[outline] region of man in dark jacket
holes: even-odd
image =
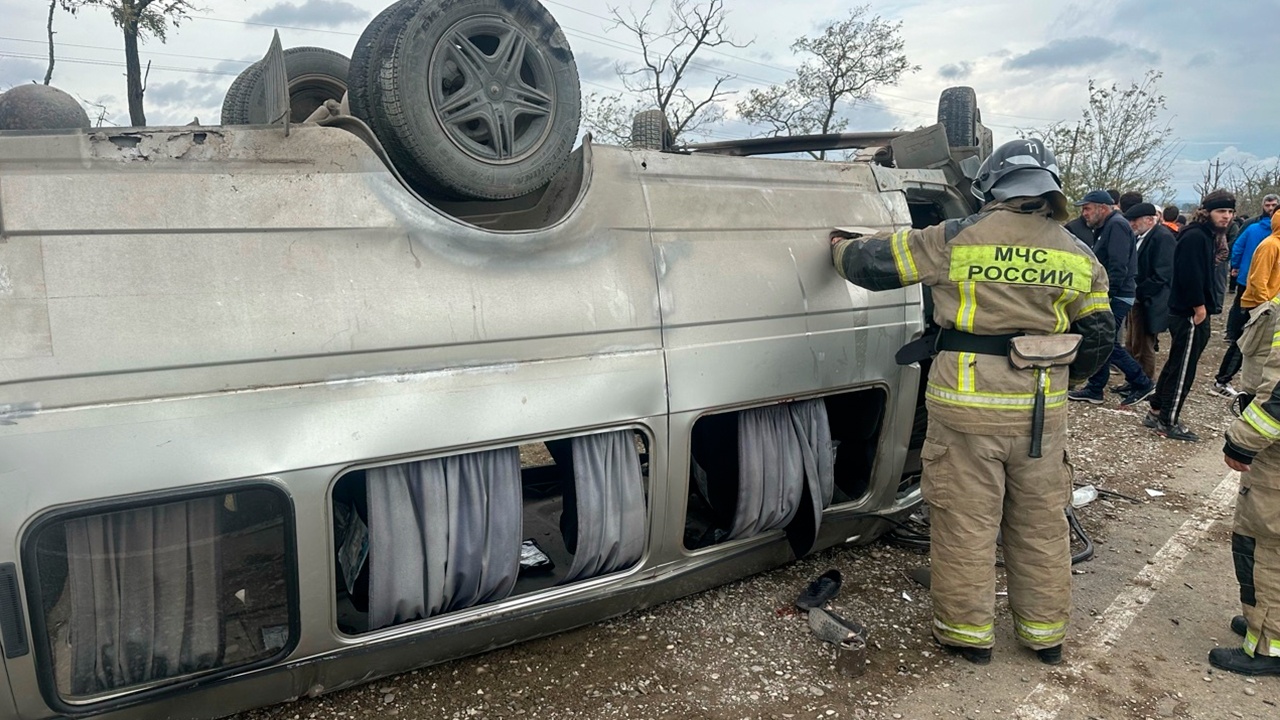
[[[1161,220],[1157,208],[1149,203],[1140,203],[1124,214],[1137,236],[1138,255],[1136,279],[1137,302],[1128,317],[1127,348],[1148,377],[1155,377],[1158,335],[1168,329],[1169,297],[1172,278],[1176,240],[1173,234]]]
[[[1129,222],[1110,203],[1110,198],[1105,192],[1095,191],[1088,194],[1080,203],[1082,216],[1098,235],[1092,249],[1099,262],[1106,270],[1109,280],[1109,304],[1116,321],[1115,340],[1109,362],[1097,371],[1082,388],[1067,394],[1070,400],[1101,404],[1112,364],[1123,372],[1129,389],[1121,404],[1128,407],[1148,397],[1154,392],[1154,384],[1126,349],[1121,336],[1121,325],[1135,304],[1137,259],[1136,238]]]
[[[1226,242],[1225,236],[1235,212],[1235,196],[1224,190],[1216,190],[1203,197],[1201,207],[1177,239],[1174,258],[1174,271],[1169,304],[1170,312],[1169,322],[1172,341],[1169,357],[1160,374],[1156,393],[1151,400],[1152,410],[1144,420],[1144,424],[1166,438],[1197,442],[1200,438],[1180,423],[1180,412],[1194,381],[1198,361],[1208,341],[1209,333],[1208,315],[1214,301],[1213,293],[1214,269],[1219,248]]]
[[[1095,233],[1089,226],[1084,216],[1082,215],[1065,224],[1064,228],[1088,247],[1092,248],[1097,239]]]

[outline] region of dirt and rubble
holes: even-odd
[[[1207,648],[1234,640],[1224,623],[1237,610],[1229,558],[1230,513],[1205,510],[1224,474],[1219,439],[1229,420],[1228,401],[1205,392],[1223,352],[1219,317],[1183,420],[1204,438],[1199,444],[1161,439],[1139,424],[1146,404],[1131,412],[1118,406],[1118,395],[1102,406],[1071,404],[1070,450],[1078,484],[1092,484],[1106,492],[1077,513],[1098,547],[1094,560],[1076,566],[1074,633],[1063,669],[1047,668],[1013,642],[1005,598],[998,598],[996,663],[977,668],[940,651],[929,637],[929,594],[908,573],[928,565],[927,554],[881,541],[870,546],[834,549],[758,576],[592,626],[391,678],[358,688],[243,714],[243,720],[301,720],[343,718],[708,718],[712,719],[985,717],[1070,718],[1280,718],[1280,678],[1248,680],[1213,671],[1204,660]],[[868,626],[867,664],[860,677],[837,671],[832,651],[814,637],[790,603],[807,582],[829,568],[840,568],[845,580],[833,610]],[[1201,516],[1207,529],[1200,547],[1175,569],[1180,580],[1143,581],[1143,569],[1162,568],[1169,542]],[[1091,628],[1116,610],[1117,596],[1150,585],[1124,638],[1088,647]],[[1055,713],[1043,712],[1036,698],[1062,692],[1070,700]]]

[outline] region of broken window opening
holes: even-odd
[[[356,470],[341,476],[333,491],[336,591],[339,630],[350,635],[415,621],[626,570],[640,562],[648,534],[648,435],[630,429],[534,442],[498,449]]]
[[[46,642],[42,672],[50,673],[59,698],[80,704],[112,698],[121,691],[154,688],[196,676],[261,663],[283,656],[295,644],[292,530],[288,523],[289,501],[280,491],[261,487],[94,514],[67,514],[41,524],[32,534],[30,557],[36,577],[31,605],[38,613],[36,629]]]
[[[815,538],[821,511],[827,507],[858,501],[865,496],[870,487],[887,397],[883,389],[870,389],[708,415],[698,419],[692,428],[689,490],[683,544],[690,551],[778,529],[799,530]]]

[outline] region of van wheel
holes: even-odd
[[[347,81],[350,62],[344,55],[322,48],[312,47],[295,47],[284,51],[290,106],[290,122],[301,123],[328,99],[340,101],[347,90]],[[221,119],[223,125],[267,124],[276,119],[268,117],[263,78],[263,65],[261,61],[250,66],[234,80],[224,99]]]
[[[669,150],[674,144],[670,126],[663,110],[654,109],[640,112],[633,119],[630,142],[631,147],[639,149],[658,150]]]
[[[947,133],[949,147],[967,147],[981,144],[977,134],[977,108],[976,93],[972,87],[962,86],[949,88],[943,91],[940,97],[937,116],[938,122],[944,125]]]
[[[356,48],[353,60],[357,79],[368,80],[368,86],[351,98],[351,111],[374,129],[397,169],[413,183],[429,193],[486,199],[504,199],[526,194],[545,186],[567,161],[577,137],[581,108],[577,68],[565,37],[553,18],[536,0],[404,0],[375,18]]]

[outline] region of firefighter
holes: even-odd
[[[1071,604],[1069,527],[1065,513],[1072,489],[1072,474],[1065,450],[1068,382],[1084,381],[1108,359],[1115,336],[1106,273],[1087,247],[1061,227],[1068,208],[1052,152],[1035,138],[1004,143],[984,162],[971,188],[984,205],[978,214],[923,229],[864,235],[836,229],[832,235],[834,265],[845,280],[874,291],[922,283],[932,289],[937,339],[922,341],[936,352],[925,391],[930,423],[922,453],[922,490],[931,510],[933,635],[942,646],[977,664],[989,664],[994,641],[995,557],[997,534],[1002,531],[1009,597],[1018,639],[1048,664],[1060,664]],[[1063,360],[1019,370],[1014,351],[1026,341],[1056,341],[1077,349]],[[929,354],[911,354],[909,345],[899,355],[899,362],[918,361]]]
[[[1233,526],[1232,552],[1244,615],[1232,618],[1231,629],[1245,638],[1242,647],[1212,649],[1208,661],[1217,668],[1250,676],[1280,675],[1280,445],[1275,441],[1280,440],[1280,332],[1276,332],[1256,397],[1228,429],[1224,449],[1226,465],[1241,473]]]

